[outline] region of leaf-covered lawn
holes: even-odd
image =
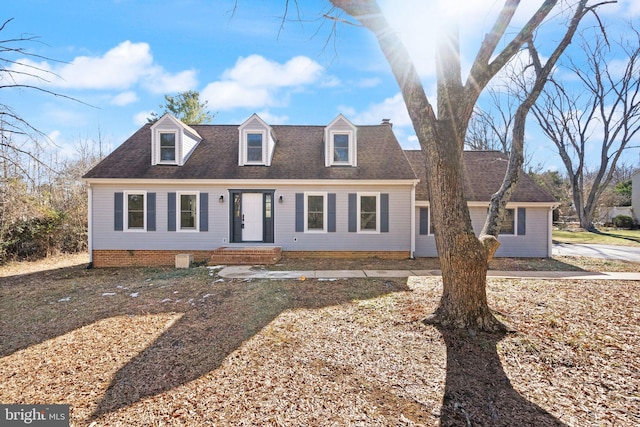
[[[438,278],[398,280],[221,281],[213,271],[202,267],[189,270],[159,269],[95,269],[72,267],[0,278],[0,401],[4,403],[70,403],[73,425],[341,425],[468,425],[637,425],[640,421],[640,290],[639,282],[592,281],[490,280],[487,291],[491,305],[516,332],[504,336],[442,330],[420,323],[436,306],[442,288]]]

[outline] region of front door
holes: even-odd
[[[263,193],[242,193],[242,241],[251,242],[263,242]]]

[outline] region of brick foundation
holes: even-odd
[[[197,250],[193,251],[189,250],[93,250],[93,266],[97,268],[108,267],[174,266],[176,254],[189,254],[193,255],[194,262],[199,263],[205,262],[211,265],[261,265],[277,263],[281,257],[290,258],[335,258],[358,259],[372,258],[387,259],[407,259],[411,256],[409,251],[290,251],[282,252],[279,247],[240,247],[234,248],[225,247],[206,251]]]
[[[204,262],[208,262],[213,251],[166,250],[93,250],[93,266],[97,268],[105,267],[160,266],[175,266],[175,256],[178,254],[189,254],[193,255],[194,262],[199,263]]]
[[[398,260],[410,258],[410,251],[287,251],[282,253],[284,258],[311,258],[309,259],[328,258],[358,259],[375,258],[389,260]]]

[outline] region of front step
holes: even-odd
[[[272,265],[277,263],[282,257],[282,249],[278,246],[258,246],[254,247],[221,247],[213,251],[210,262],[211,265]]]

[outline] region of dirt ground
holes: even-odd
[[[442,288],[439,278],[319,280],[221,280],[215,270],[201,267],[184,270],[156,268],[100,269],[86,270],[81,257],[0,269],[0,403],[69,403],[73,426],[186,425],[430,426],[601,425],[631,426],[640,424],[640,283],[628,281],[532,280],[489,280],[487,289],[490,306],[517,332],[501,335],[439,329],[421,322],[437,305]],[[551,260],[580,270],[594,265],[586,260]],[[342,269],[355,264],[334,260],[317,261]],[[284,260],[278,268],[296,270],[299,261]],[[398,263],[377,261],[376,268],[403,268]],[[538,264],[514,260],[510,262],[532,270]]]

